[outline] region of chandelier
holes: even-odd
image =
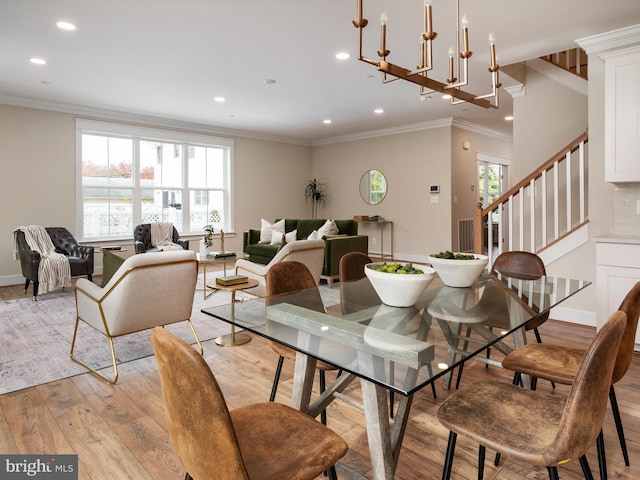
[[[484,108],[499,108],[499,68],[495,47],[495,39],[493,34],[489,34],[490,62],[488,70],[491,76],[492,86],[490,93],[479,95],[473,94],[460,89],[468,84],[468,62],[473,53],[469,48],[469,38],[467,17],[460,18],[459,0],[456,0],[456,46],[449,48],[449,75],[444,83],[433,79],[428,76],[429,71],[433,69],[432,58],[432,44],[437,35],[432,26],[432,11],[431,0],[424,0],[424,30],[420,37],[420,51],[419,64],[416,69],[411,70],[386,61],[391,52],[386,47],[387,14],[383,11],[380,18],[381,30],[380,50],[376,51],[380,60],[373,60],[362,55],[363,31],[369,21],[363,17],[363,0],[357,0],[358,16],[353,22],[359,33],[359,60],[375,66],[382,74],[383,83],[398,80],[405,80],[420,86],[420,95],[427,95],[435,92],[439,92],[451,96],[451,103],[456,104],[468,102]],[[490,99],[494,99],[496,103],[492,103]]]

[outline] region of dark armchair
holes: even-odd
[[[151,237],[151,224],[149,223],[136,225],[133,234],[135,254],[144,253],[158,252],[156,247],[152,246]],[[172,241],[180,246],[185,250],[189,250],[189,241],[181,239],[175,227],[173,227],[173,236]]]
[[[70,232],[66,228],[60,227],[46,227],[46,230],[50,237],[57,253],[65,255],[70,264],[71,276],[86,276],[91,282],[94,269],[94,247],[85,245],[80,245]],[[33,280],[33,299],[36,300],[38,291],[39,281],[38,275],[41,256],[37,251],[31,249],[27,243],[23,232],[19,230],[16,233],[18,252],[21,265],[22,273],[25,278],[25,294],[30,283]]]

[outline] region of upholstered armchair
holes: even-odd
[[[61,253],[69,260],[71,276],[86,276],[91,282],[94,269],[94,247],[86,245],[80,245],[71,233],[65,227],[46,227],[46,230],[50,237],[57,253]],[[40,253],[30,248],[26,241],[24,232],[18,230],[16,233],[16,240],[22,273],[25,278],[25,293],[27,292],[30,282],[33,282],[33,299],[37,300],[39,281],[38,274],[40,265],[41,257]]]
[[[79,279],[76,283],[75,292],[77,315],[71,347],[70,356],[72,360],[82,365],[98,376],[112,384],[117,383],[118,371],[113,338],[170,324],[184,321],[188,322],[202,354],[202,347],[190,319],[192,311],[197,277],[198,263],[194,252],[181,250],[163,252],[153,255],[134,255],[126,259],[106,285],[101,287],[84,279]],[[76,341],[83,342],[77,337],[80,320],[107,337],[110,345],[113,365],[113,378],[109,378],[91,366],[91,360],[81,361],[74,356]]]
[[[149,253],[156,252],[159,250],[151,244],[151,226],[150,222],[145,224],[140,224],[135,227],[133,233],[135,254],[143,253]],[[173,236],[172,241],[187,251],[189,248],[189,241],[180,238],[178,233],[175,227],[173,227]]]
[[[265,278],[267,273],[272,266],[283,261],[297,261],[303,264],[308,268],[312,275],[316,285],[319,284],[323,268],[324,260],[325,244],[324,240],[319,239],[317,240],[302,240],[290,242],[283,246],[270,262],[266,265],[251,262],[250,260],[238,259],[235,265],[235,273],[239,275],[245,275],[251,278],[255,278],[260,284],[256,287],[245,291],[258,296],[264,297],[266,292],[265,285]]]

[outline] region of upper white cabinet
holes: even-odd
[[[636,47],[601,56],[605,62],[605,181],[614,183],[631,182],[640,182],[640,47]]]

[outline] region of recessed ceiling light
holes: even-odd
[[[32,57],[31,59],[30,57],[30,62],[37,65],[43,65],[47,63],[44,59],[36,57]]]
[[[447,94],[446,94],[442,96],[442,99],[446,100],[450,100],[452,98],[451,95]]]
[[[379,114],[385,113],[384,112],[384,110],[382,108],[378,108],[374,110],[374,113]]]
[[[349,59],[350,58],[350,54],[346,52],[340,52],[336,54],[336,59],[343,60]]]
[[[224,97],[218,96],[214,98],[214,102],[215,101],[219,103],[225,102],[227,100]]]
[[[332,122],[332,120],[328,119],[323,120],[323,123],[326,124],[331,124]]]
[[[505,118],[503,118],[507,121],[512,121],[514,120],[514,116],[510,115],[509,116],[505,116]]]
[[[59,21],[55,23],[57,27],[63,30],[70,31],[72,31],[76,30],[76,26],[73,24],[69,22],[63,21]]]

